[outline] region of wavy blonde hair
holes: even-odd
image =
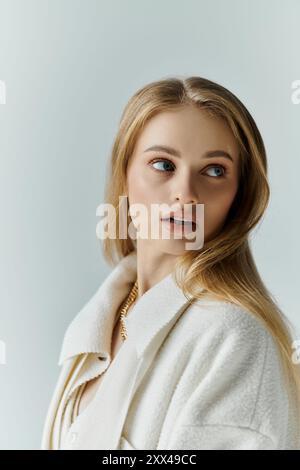
[[[249,245],[249,234],[262,218],[269,202],[270,192],[267,176],[267,161],[265,147],[260,133],[250,113],[238,98],[226,88],[210,80],[196,76],[181,79],[176,77],[167,78],[150,83],[140,89],[131,97],[122,114],[111,152],[110,169],[105,192],[105,202],[114,206],[116,213],[116,233],[119,233],[119,196],[126,192],[126,170],[138,137],[149,119],[161,112],[187,105],[193,105],[225,120],[230,127],[239,145],[239,187],[222,228],[214,239],[204,243],[203,247],[197,251],[189,250],[176,259],[174,279],[188,300],[199,299],[206,295],[238,304],[252,313],[265,324],[278,344],[286,380],[291,379],[296,393],[296,403],[300,419],[300,380],[299,365],[292,360],[293,326],[278,306],[275,299],[265,286],[257,270]],[[112,265],[137,248],[131,238],[121,239],[105,238],[102,247],[105,259]],[[127,228],[131,219],[127,216]]]

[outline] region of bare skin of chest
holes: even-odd
[[[94,396],[98,388],[103,377],[105,372],[97,377],[87,382],[81,395],[78,408],[78,415],[85,409]],[[118,320],[116,325],[113,331],[112,340],[111,354],[112,356],[111,361],[113,360],[123,343],[123,340],[120,333],[121,329],[121,324],[119,320]]]

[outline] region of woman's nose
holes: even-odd
[[[198,201],[198,195],[194,184],[191,179],[192,178],[187,178],[183,179],[182,177],[182,180],[175,183],[174,193],[175,197],[174,199],[182,204],[196,204]]]

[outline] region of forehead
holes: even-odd
[[[183,153],[196,153],[220,149],[231,153],[233,157],[237,158],[239,147],[237,142],[228,124],[221,118],[210,114],[205,110],[191,106],[183,106],[174,110],[162,111],[150,119],[142,130],[136,143],[135,152],[140,153],[150,146],[157,145],[170,145]]]

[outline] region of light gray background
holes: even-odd
[[[225,1],[123,0],[0,0],[0,79],[6,82],[7,102],[0,106],[0,208],[1,220],[0,243],[0,340],[6,341],[7,365],[0,365],[0,449],[39,449],[44,420],[59,372],[58,359],[64,332],[69,323],[110,272],[101,255],[100,241],[96,239],[96,208],[102,200],[109,153],[123,107],[137,88],[151,81],[173,75],[199,75],[217,81],[230,89],[246,104],[261,130],[268,152],[272,197],[267,213],[252,242],[255,259],[264,281],[290,319],[300,328],[298,268],[300,259],[298,245],[299,217],[299,140],[300,106],[291,102],[291,83],[300,78],[300,2],[296,0],[229,0]]]

